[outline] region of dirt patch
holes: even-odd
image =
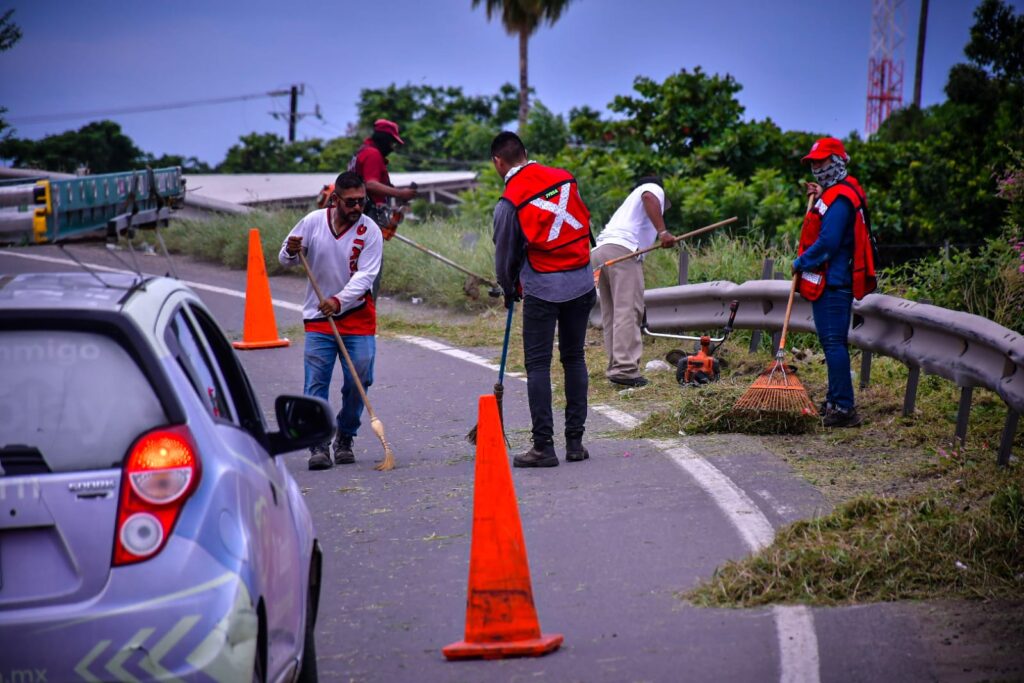
[[[974,602],[958,601],[932,601],[908,605],[919,623],[921,640],[928,648],[934,675],[937,680],[961,683],[988,681],[1024,681],[1024,604],[1023,600]]]

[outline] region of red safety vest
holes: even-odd
[[[853,261],[851,274],[853,295],[858,300],[877,289],[876,260],[876,244],[870,228],[870,220],[864,192],[856,179],[850,176],[826,189],[804,218],[797,254],[802,254],[816,242],[820,233],[823,218],[831,204],[840,197],[844,197],[850,201],[855,211]],[[805,299],[812,301],[817,300],[825,289],[828,263],[815,270],[803,272],[797,289]]]
[[[576,181],[567,171],[532,163],[523,167],[508,181],[503,196],[516,207],[520,225],[527,242],[527,257],[532,268],[541,273],[577,270],[589,264],[592,236],[590,230],[590,213],[579,194]]]

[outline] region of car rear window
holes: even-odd
[[[167,417],[151,385],[133,358],[114,339],[98,333],[80,331],[23,330],[0,332],[0,449],[0,463],[6,454],[36,449],[52,472],[100,469],[119,466],[131,444],[144,432],[167,423]]]

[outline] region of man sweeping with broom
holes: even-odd
[[[816,182],[806,184],[808,196],[814,201],[802,225],[798,256],[791,265],[795,274],[799,274],[798,291],[806,299],[811,301],[816,330],[825,356],[828,375],[828,392],[820,409],[825,427],[856,427],[862,422],[855,408],[849,351],[847,345],[853,298],[860,299],[876,289],[875,251],[865,194],[857,180],[846,170],[850,159],[840,139],[828,137],[817,140],[802,161],[809,164]]]
[[[340,352],[337,339],[342,339],[356,373],[354,378],[348,363],[343,363],[342,409],[337,416],[337,431],[334,443],[334,464],[354,463],[353,439],[359,428],[364,405],[359,383],[367,391],[372,383],[375,354],[376,314],[371,288],[380,268],[383,239],[379,227],[361,212],[367,196],[364,181],[357,173],[346,171],[337,176],[328,207],[309,213],[292,229],[281,248],[278,261],[286,267],[308,263],[310,279],[302,309],[305,329],[304,374],[304,393],[328,400],[332,373]],[[327,443],[312,446],[308,466],[310,470],[329,469],[332,463]],[[325,298],[321,299],[314,282],[322,288]]]

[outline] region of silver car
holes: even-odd
[[[275,405],[279,431],[270,433],[246,375],[213,317],[191,290],[173,279],[75,273],[0,276],[0,681],[316,680],[314,632],[320,582],[321,555],[308,509],[297,486],[278,454],[329,440],[334,429],[330,408],[318,398],[279,396]]]

